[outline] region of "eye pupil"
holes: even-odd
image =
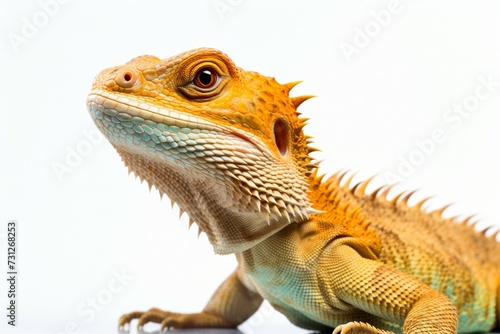
[[[204,85],[210,85],[211,81],[213,80],[212,77],[212,73],[208,70],[203,70],[200,74],[199,79],[200,77],[200,82]]]
[[[211,69],[205,68],[198,71],[195,76],[194,80],[194,84],[198,87],[203,89],[212,88],[217,83],[218,75],[213,69]]]

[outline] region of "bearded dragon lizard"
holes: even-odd
[[[492,236],[476,231],[469,221],[442,217],[443,209],[427,213],[422,207],[424,200],[415,205],[407,204],[412,192],[388,198],[389,186],[370,193],[365,190],[370,180],[352,186],[344,174],[338,173],[324,180],[311,156],[310,138],[302,132],[306,122],[297,111],[297,107],[312,96],[289,97],[289,92],[298,82],[279,84],[275,79],[238,68],[223,52],[202,47],[164,60],[151,56],[140,56],[123,65],[104,70],[97,76],[87,100],[88,110],[96,125],[114,147],[130,170],[180,206],[206,235],[217,254],[236,254],[238,267],[217,290],[202,312],[191,314],[179,314],[154,308],[144,312],[132,312],[121,317],[118,325],[128,327],[131,320],[138,318],[138,327],[150,322],[161,323],[162,328],[236,327],[255,313],[264,299],[296,325],[303,328],[338,333],[465,333],[489,331],[500,323],[500,243]]]

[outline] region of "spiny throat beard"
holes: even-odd
[[[292,222],[299,222],[307,219],[310,208],[308,198],[297,201],[285,193],[281,194],[276,190],[263,194],[251,189],[242,177],[238,178],[231,172],[231,176],[223,169],[210,168],[210,174],[204,173],[197,169],[168,163],[159,158],[144,155],[137,152],[132,153],[126,148],[114,145],[128,169],[140,177],[141,181],[146,181],[150,187],[155,186],[162,195],[166,194],[172,201],[177,204],[182,212],[188,212],[190,223],[196,222],[201,231],[205,232],[214,248],[215,253],[222,254],[237,253],[248,249],[277,232]]]

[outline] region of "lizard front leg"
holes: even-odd
[[[147,322],[161,323],[161,330],[172,328],[180,329],[185,328],[235,328],[242,323],[257,311],[263,300],[261,296],[245,287],[238,276],[238,269],[225,280],[211,298],[202,312],[198,313],[188,314],[174,313],[154,308],[144,312],[133,312],[122,316],[119,321],[119,327],[123,328],[129,324],[133,319],[138,319],[138,327],[143,327]]]
[[[402,325],[404,334],[413,334],[422,333],[435,334],[439,333],[448,334],[456,333],[458,325],[458,314],[450,299],[443,294],[433,289],[411,276],[375,260],[371,260],[363,257],[349,245],[343,244],[341,245],[332,245],[325,252],[319,264],[319,271],[324,288],[333,304],[342,305],[351,305],[373,316],[373,320],[375,324],[380,319]],[[352,322],[338,327],[334,333],[351,334],[363,333],[372,334],[389,333],[381,329],[375,328],[367,324]]]

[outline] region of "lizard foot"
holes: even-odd
[[[138,319],[138,328],[142,328],[146,323],[161,323],[161,331],[163,332],[169,329],[200,328],[236,328],[238,324],[232,323],[216,315],[203,312],[201,313],[187,314],[175,313],[161,310],[156,308],[153,308],[145,312],[131,312],[120,317],[119,324],[119,328],[121,331],[125,331],[129,328],[131,320]]]
[[[360,322],[349,322],[349,323],[342,325],[337,326],[333,332],[333,334],[394,334],[393,332],[379,329],[368,324]]]

